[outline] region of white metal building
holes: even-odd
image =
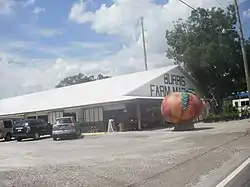
[[[74,114],[77,120],[87,124],[87,123],[91,123],[98,127],[98,131],[106,131],[106,119],[110,117],[107,111],[127,111],[129,104],[134,106],[134,112],[138,121],[138,128],[141,129],[141,111],[143,103],[157,102],[161,102],[165,95],[174,91],[179,91],[183,89],[192,89],[199,93],[197,85],[191,77],[179,66],[174,65],[168,67],[118,76],[102,80],[95,81],[71,86],[43,91],[15,97],[0,100],[0,118],[23,116],[25,118],[38,118],[45,115],[50,123],[54,123],[56,118],[61,117],[67,114],[69,115]]]

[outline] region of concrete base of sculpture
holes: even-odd
[[[195,129],[194,124],[194,122],[192,121],[188,122],[185,122],[177,124],[174,124],[174,131],[190,131]]]

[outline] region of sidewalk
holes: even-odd
[[[103,135],[107,133],[105,132],[97,132],[93,133],[82,133],[82,135],[87,136],[92,136]]]

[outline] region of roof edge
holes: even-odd
[[[172,67],[162,73],[158,75],[157,75],[149,81],[152,81],[168,72],[176,68],[178,68],[178,65],[173,65],[169,66],[165,67],[165,68],[170,67]],[[143,86],[144,86],[150,82],[147,82],[134,89],[129,91],[130,92],[125,93],[124,96],[130,96],[132,95],[128,95],[131,93]],[[164,68],[162,68],[157,68],[153,70],[159,70]]]

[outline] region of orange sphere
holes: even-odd
[[[198,117],[201,113],[203,109],[203,104],[199,97],[194,94],[190,92],[173,92],[166,96],[162,102],[161,109],[162,116],[163,116],[166,121],[176,124],[184,122],[193,120]]]

